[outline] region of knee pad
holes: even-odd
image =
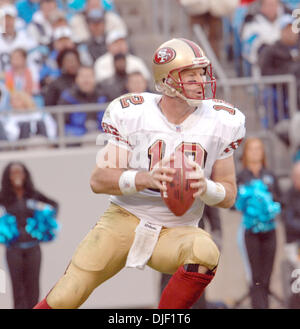
[[[217,246],[216,245],[212,239],[208,236],[202,236],[204,235],[197,237],[196,236],[193,242],[193,254],[197,264],[202,265],[206,267],[210,270],[213,271],[217,266],[219,261],[220,253]]]

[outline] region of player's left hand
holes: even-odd
[[[190,185],[190,187],[194,189],[198,189],[198,191],[193,194],[194,199],[195,198],[199,197],[198,198],[206,192],[207,185],[203,170],[198,163],[190,159],[188,159],[188,163],[194,168],[194,171],[190,172],[187,173],[187,177],[185,178],[190,179],[197,180],[197,182],[192,182]]]

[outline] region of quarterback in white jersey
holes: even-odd
[[[102,123],[105,134],[98,141],[105,145],[99,153],[97,159],[97,165],[92,174],[90,182],[93,192],[111,194],[111,204],[95,226],[79,245],[65,273],[46,298],[39,303],[35,308],[78,308],[96,287],[126,266],[143,269],[146,265],[161,272],[173,275],[163,292],[158,307],[175,309],[190,308],[196,301],[214,277],[219,262],[219,250],[208,233],[196,226],[202,215],[204,205],[229,208],[234,204],[236,195],[236,184],[233,152],[240,144],[245,134],[245,119],[243,114],[232,105],[215,99],[216,81],[213,76],[210,62],[200,47],[192,41],[184,39],[172,39],[161,45],[155,52],[153,58],[153,71],[156,88],[162,95],[147,93],[125,95],[113,101],[106,110]],[[172,182],[175,169],[169,167],[168,163],[175,150],[185,154],[193,168],[187,178],[192,180],[189,187],[196,190],[193,194],[194,201],[190,209],[182,216],[177,217],[167,208],[161,197],[161,192],[166,192],[166,182]]]
[[[130,151],[129,168],[136,170],[151,170],[162,158],[167,157],[179,149],[183,150],[187,157],[191,156],[204,169],[204,176],[210,178],[215,161],[231,157],[233,152],[243,139],[245,132],[244,124],[246,119],[242,113],[231,105],[215,99],[204,100],[186,120],[179,124],[170,123],[162,112],[159,106],[162,96],[148,93],[124,95],[110,104],[104,116],[102,123],[103,130],[110,135],[109,142]],[[143,220],[168,227],[189,225],[198,226],[198,222],[202,215],[204,203],[200,198],[196,199],[193,205],[183,216],[177,217],[166,207],[159,191],[147,189],[128,195],[118,195],[110,197],[112,202],[119,205]]]

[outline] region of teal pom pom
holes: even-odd
[[[0,217],[0,243],[4,244],[8,246],[14,242],[15,241],[16,241],[19,236],[19,230],[18,232],[16,217],[10,214],[6,213]]]
[[[42,242],[46,242],[51,241],[55,239],[58,231],[59,231],[60,227],[56,220],[56,213],[54,208],[48,205],[43,206],[45,207],[39,208],[34,210],[34,214],[33,218],[27,218],[27,224],[25,228],[28,233],[33,237]]]
[[[264,231],[268,231],[275,228],[275,224],[274,219],[281,211],[281,207],[279,203],[273,201],[272,195],[269,191],[267,185],[261,180],[256,179],[251,181],[247,184],[242,185],[239,187],[236,201],[235,205],[236,209],[243,213],[243,223],[246,229],[250,229],[255,233]]]

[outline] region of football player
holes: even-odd
[[[97,158],[97,165],[91,176],[90,184],[94,193],[110,194],[111,204],[99,221],[78,246],[65,273],[43,301],[39,303],[35,308],[78,308],[88,297],[95,288],[125,267],[143,268],[147,265],[156,270],[173,275],[162,294],[158,308],[174,308],[181,309],[190,308],[214,277],[219,259],[219,250],[208,233],[197,227],[205,204],[223,208],[230,208],[234,204],[236,195],[235,171],[233,153],[241,142],[245,134],[245,117],[237,108],[223,101],[215,100],[216,83],[210,62],[200,47],[195,43],[185,39],[178,38],[167,41],[156,50],[153,57],[153,70],[156,88],[161,94],[146,93],[125,95],[113,101],[106,110],[102,123],[103,130],[110,139]],[[197,190],[193,195],[195,200],[190,209],[182,216],[175,216],[164,203],[160,191],[166,191],[166,183],[173,180],[174,170],[167,165],[174,152],[179,150],[185,154],[194,168],[187,178],[193,180],[189,186]]]

